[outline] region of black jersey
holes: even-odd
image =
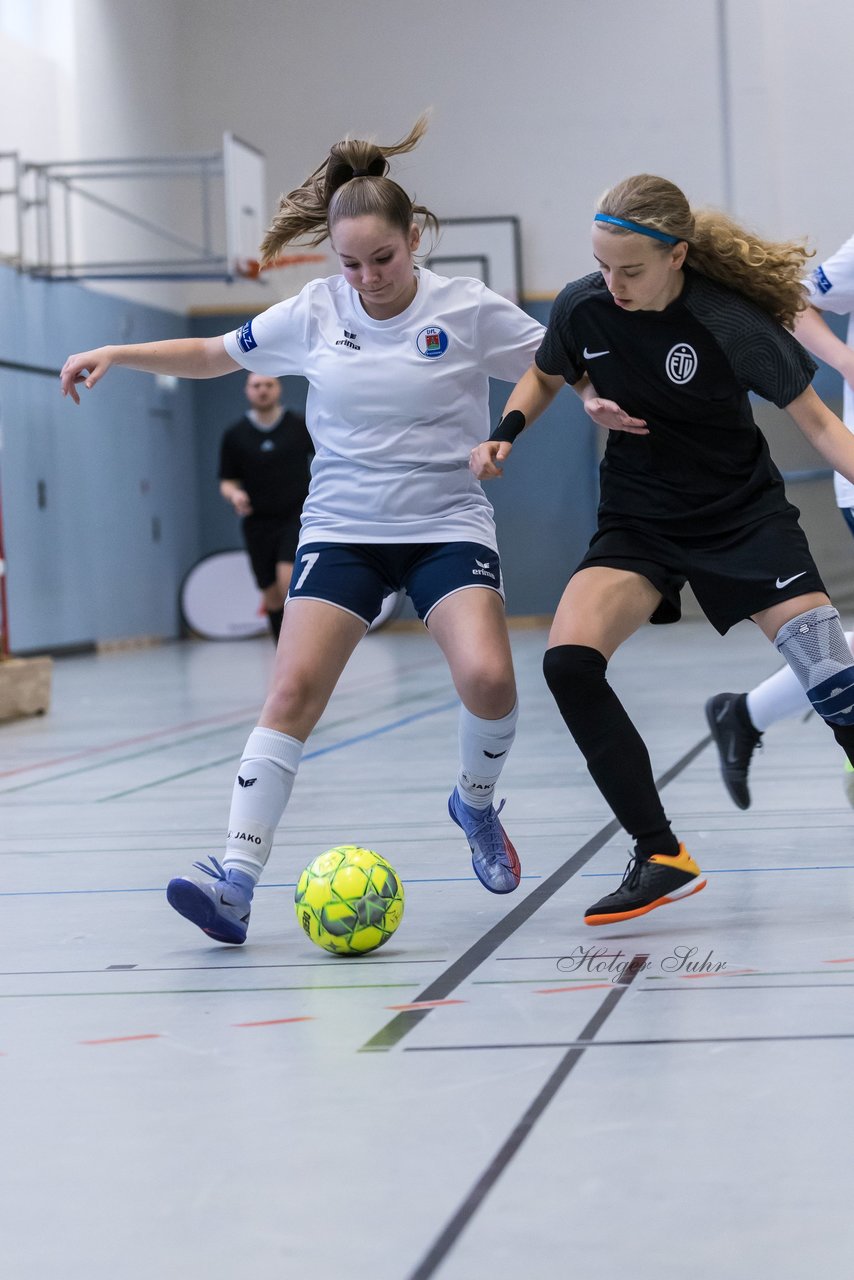
[[[259,428],[246,416],[223,433],[220,454],[219,478],[239,481],[248,494],[255,516],[285,516],[300,509],[307,495],[309,480],[309,459],[313,452],[313,445],[304,420],[297,414],[287,409],[277,424],[268,430]]]
[[[817,365],[792,335],[762,309],[738,293],[686,268],[683,293],[662,311],[626,311],[616,306],[599,271],[566,286],[556,300],[536,362],[543,372],[576,384],[586,372],[598,395],[614,401],[631,416],[646,420],[648,436],[610,431],[601,468],[600,520],[653,522],[667,536],[691,536],[736,528],[786,505],[783,481],[751,412],[749,391],[783,408],[809,386]]]

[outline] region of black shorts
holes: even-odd
[[[600,565],[634,572],[648,579],[664,597],[649,621],[661,624],[676,622],[681,618],[680,592],[687,580],[709,622],[722,634],[738,622],[776,604],[810,592],[827,592],[798,521],[798,510],[791,506],[735,530],[675,542],[643,525],[610,521],[597,532],[577,570]]]
[[[300,511],[286,517],[249,516],[244,519],[242,525],[243,537],[257,585],[261,591],[274,584],[277,576],[276,567],[278,563],[293,563],[298,543],[300,528]]]
[[[385,596],[404,589],[411,599],[418,615],[425,623],[432,608],[446,597],[469,587],[485,587],[504,597],[498,552],[471,541],[432,544],[364,544],[318,543],[304,544],[299,548],[288,599],[318,599],[337,606],[358,617],[368,626],[376,619]]]

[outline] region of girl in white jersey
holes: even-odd
[[[791,668],[785,667],[747,693],[717,693],[706,702],[706,717],[718,751],[723,782],[734,804],[746,810],[751,802],[747,771],[754,751],[761,743],[763,732],[782,719],[804,713],[810,706]],[[804,282],[809,305],[795,318],[794,333],[804,346],[843,376],[843,421],[850,432],[854,432],[854,235],[814,269]],[[836,502],[849,529],[854,535],[854,484],[837,471],[833,474]],[[848,316],[846,342],[837,337],[820,314],[825,310]],[[846,797],[854,806],[854,769],[846,757],[843,779]],[[849,646],[854,645],[854,631],[845,634]]]
[[[854,660],[762,434],[752,415],[748,393],[755,392],[784,409],[832,467],[854,481],[854,440],[809,385],[816,365],[788,330],[805,301],[800,279],[806,254],[802,244],[765,242],[716,211],[693,211],[679,187],[654,175],[636,175],[604,193],[594,217],[592,240],[599,271],[566,287],[555,303],[537,359],[513,392],[494,437],[473,452],[472,469],[481,479],[498,474],[517,434],[544,409],[566,381],[574,387],[592,420],[607,430],[597,532],[558,605],[544,661],[545,679],[597,785],[636,846],[622,884],[586,910],[585,923],[596,926],[631,919],[704,888],[701,870],[671,829],[658,794],[645,745],[605,677],[608,661],[619,646],[645,622],[675,622],[680,615],[679,592],[687,580],[710,621],[720,633],[749,616],[776,647],[850,759],[854,760]]]
[[[303,374],[310,384],[305,416],[315,447],[312,477],[271,686],[257,725],[248,738],[235,782],[223,863],[195,864],[210,880],[177,877],[168,885],[167,898],[175,909],[220,942],[244,942],[253,890],[267,862],[275,832],[290,796],[306,740],[323,712],[343,669],[389,592],[404,588],[444,654],[461,701],[459,728],[460,768],[448,804],[450,816],[466,835],[476,875],[492,893],[509,893],[520,883],[520,863],[491,800],[515,733],[517,703],[492,510],[466,463],[488,424],[488,379],[517,380],[541,341],[542,327],[474,279],[444,279],[414,264],[423,225],[437,226],[434,216],[387,176],[388,157],[414,149],[427,124],[421,118],[407,137],[390,147],[352,139],[340,142],[304,184],[284,197],[261,248],[266,263],[293,239],[316,244],[330,237],[342,274],[309,283],[297,297],[277,304],[235,332],[213,338],[106,347],[68,357],[62,372],[62,390],[78,402],[77,383],[93,387],[112,365],[188,377],[215,377],[241,368],[270,375]]]

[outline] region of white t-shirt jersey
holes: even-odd
[[[854,235],[829,258],[816,268],[805,281],[809,302],[818,309],[850,315],[846,339],[848,346],[854,347]],[[838,507],[854,507],[854,485],[839,473],[834,473],[834,486]],[[843,421],[850,431],[854,432],[854,392],[849,384],[845,381],[843,397]]]
[[[365,313],[358,294],[341,275],[311,282],[295,297],[273,306],[224,339],[227,353],[246,369],[270,376],[299,374],[310,382],[305,419],[316,448],[309,493],[303,511],[300,541],[407,543],[473,541],[497,548],[492,508],[467,466],[472,447],[489,436],[488,378],[516,382],[531,364],[544,332],[540,324],[474,278],[443,278],[422,267],[415,299],[403,313],[389,320],[374,320]]]

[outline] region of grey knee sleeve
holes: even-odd
[[[854,724],[854,660],[843,631],[837,610],[831,606],[820,606],[796,617],[782,627],[775,638],[775,646],[794,672],[817,713],[832,724]]]

